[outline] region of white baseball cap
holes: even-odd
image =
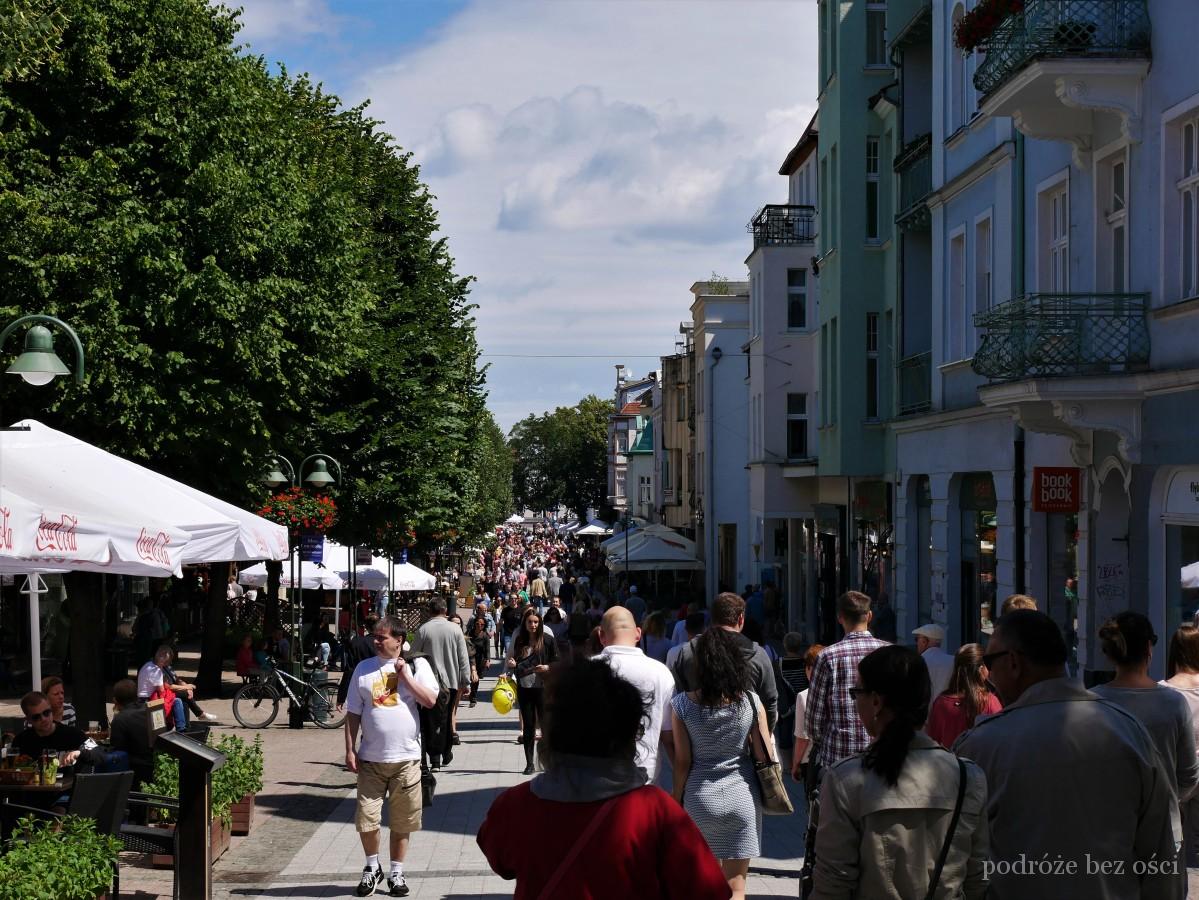
[[[940,642],[944,640],[945,636],[945,631],[943,627],[939,625],[930,623],[919,627],[913,630],[912,634],[915,636],[923,636],[932,641]]]

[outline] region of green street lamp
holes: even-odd
[[[273,489],[287,485],[298,487],[302,482],[318,492],[334,484],[341,484],[342,470],[339,462],[328,454],[314,453],[304,458],[297,470],[288,458],[279,454],[274,455],[270,469],[261,480]],[[293,674],[303,676],[297,669],[297,649],[300,638],[297,628],[297,600],[302,597],[297,562],[298,552],[291,552],[289,556],[291,573],[291,614],[289,651]],[[308,476],[303,475],[310,461],[312,466]],[[329,472],[329,464],[333,465],[334,473]]]
[[[23,353],[7,368],[6,373],[18,375],[29,384],[39,386],[47,384],[57,376],[71,374],[72,370],[65,365],[55,352],[52,331],[43,324],[35,324],[26,331]],[[75,364],[74,373],[79,384],[84,380],[84,351],[80,340],[73,328],[61,320],[47,315],[33,314],[20,317],[8,325],[0,334],[0,349],[18,327],[29,322],[46,323],[56,326],[67,334],[75,349]]]

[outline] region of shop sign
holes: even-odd
[[[1199,516],[1199,469],[1182,470],[1173,476],[1167,494],[1165,511],[1167,515],[1186,517]]]
[[[359,566],[370,566],[373,562],[373,553],[371,547],[365,547],[359,546],[355,548],[355,563]]]
[[[319,563],[323,563],[324,534],[317,532],[302,532],[300,536],[300,561]]]
[[[1032,507],[1034,512],[1057,513],[1077,513],[1080,508],[1081,469],[1072,467],[1034,467],[1033,472],[1032,497]]]

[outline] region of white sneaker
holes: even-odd
[[[219,720],[217,715],[209,712],[204,712],[200,718],[207,721],[215,722]]]

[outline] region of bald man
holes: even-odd
[[[675,688],[673,675],[666,666],[654,659],[645,655],[639,647],[641,632],[631,612],[626,607],[616,606],[606,612],[601,619],[601,642],[604,648],[599,657],[607,661],[617,675],[636,686],[646,700],[648,720],[637,747],[636,764],[644,768],[650,782],[654,781],[658,766],[658,753],[664,752],[668,762],[673,762],[672,751],[670,702]]]

